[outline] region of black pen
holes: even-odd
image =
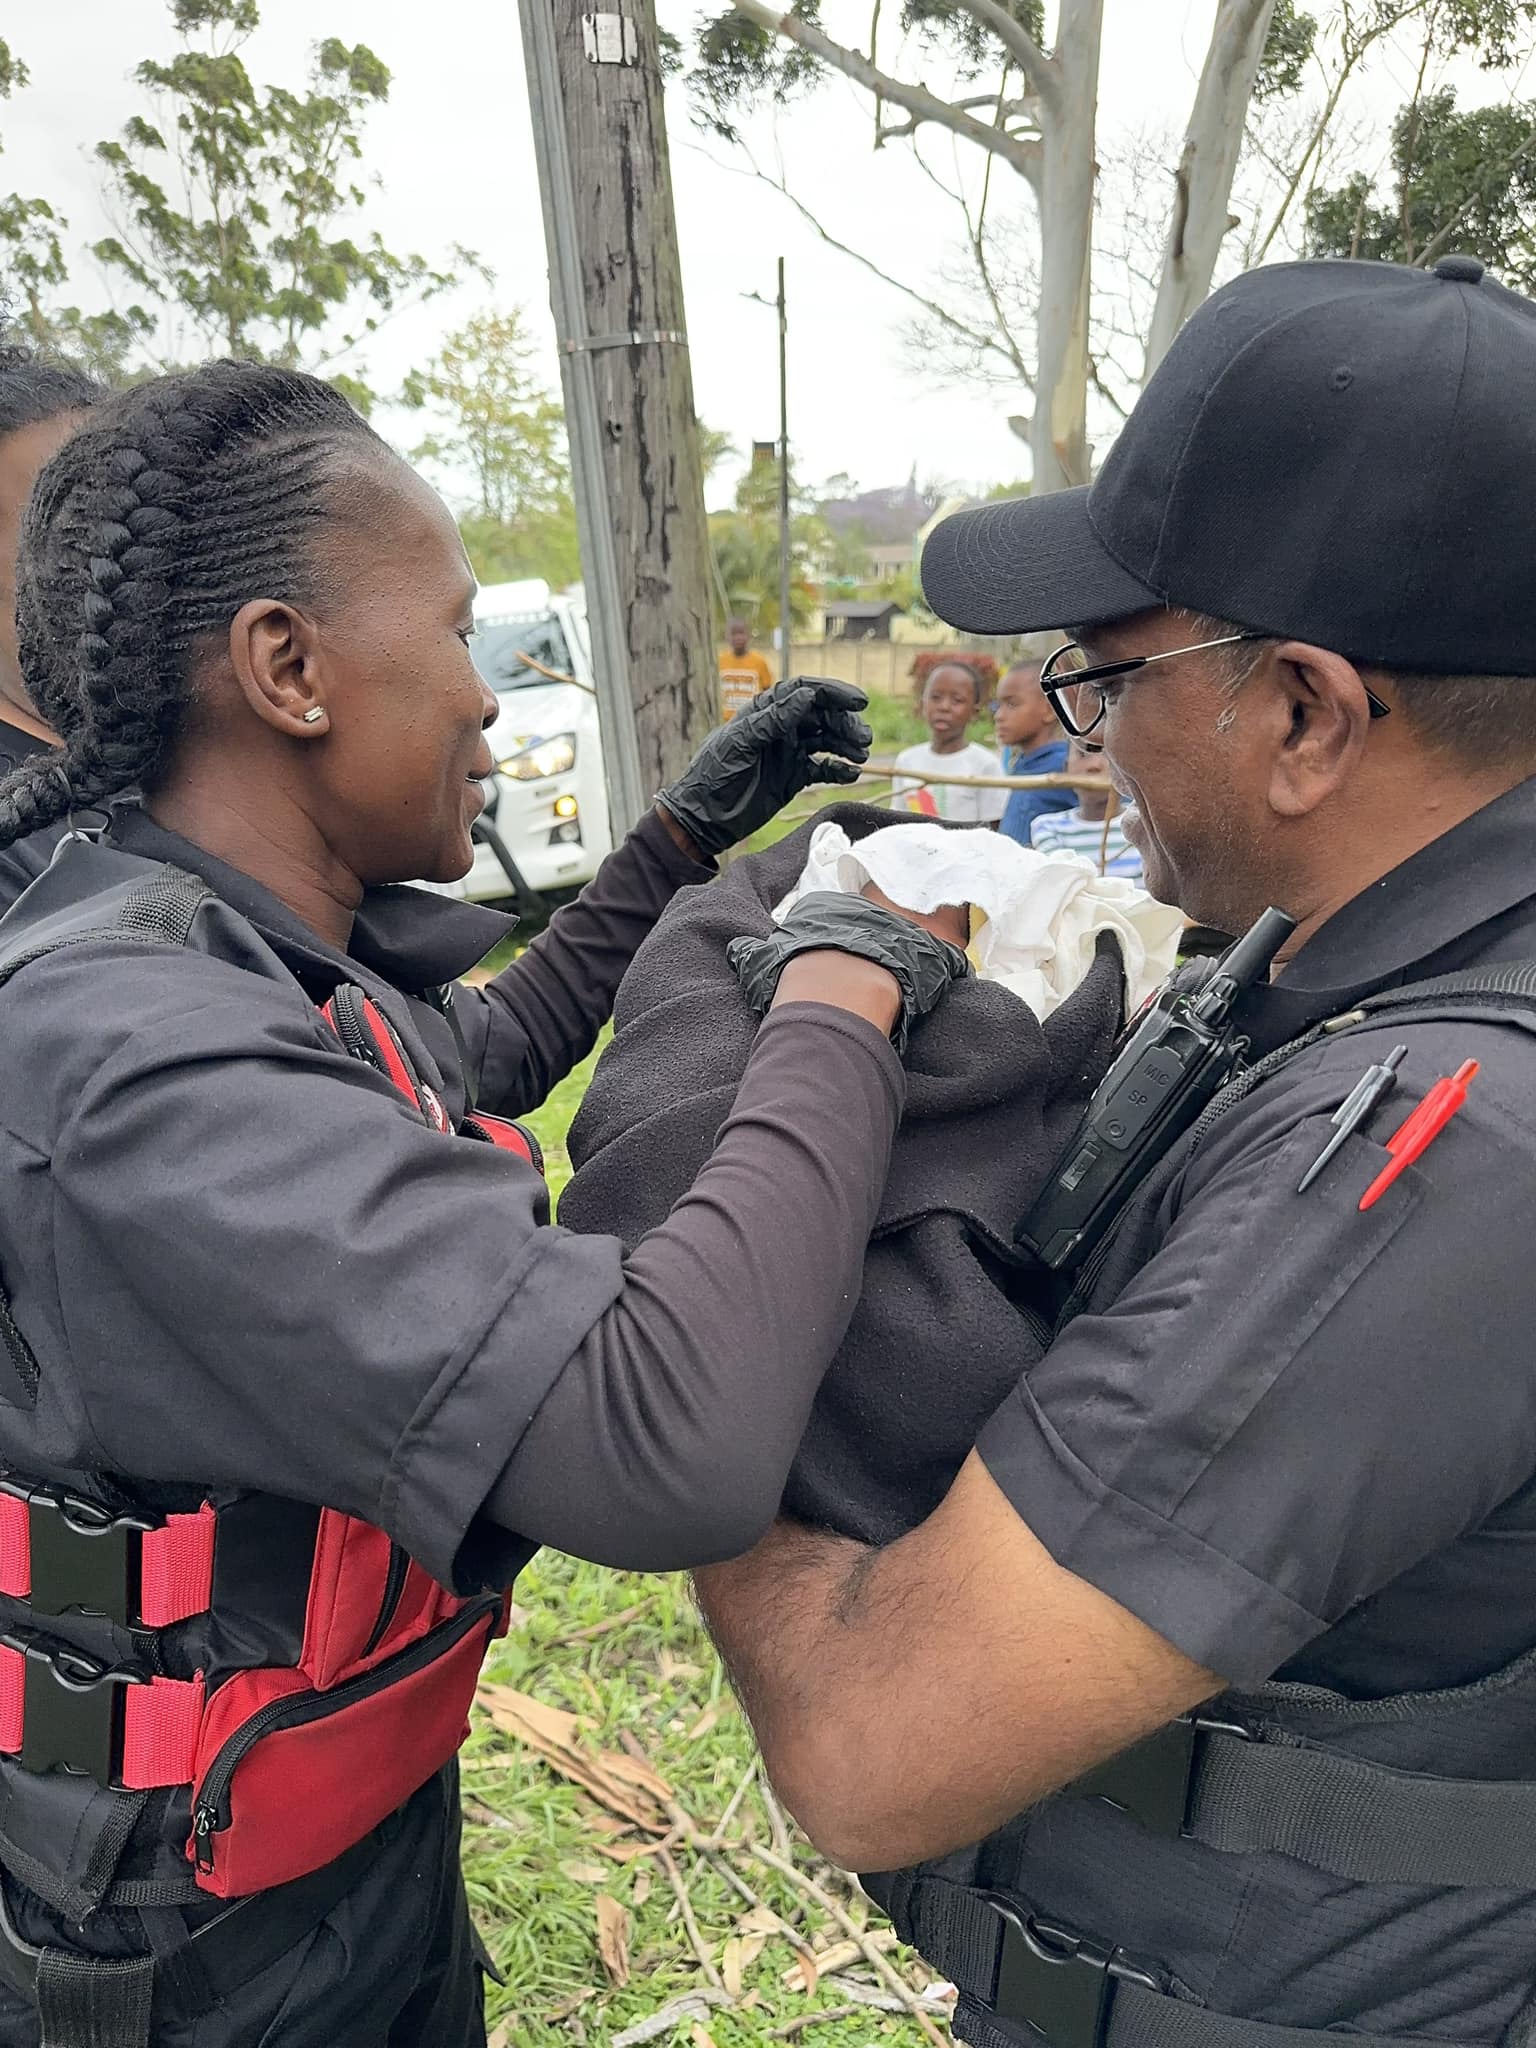
[[[1383,1062],[1370,1066],[1332,1117],[1333,1135],[1298,1184],[1298,1193],[1305,1192],[1350,1135],[1355,1132],[1396,1083],[1397,1069],[1407,1052],[1406,1045],[1399,1044],[1390,1051]]]

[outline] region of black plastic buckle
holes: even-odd
[[[28,1503],[30,1583],[27,1605],[38,1617],[59,1616],[72,1612],[102,1617],[125,1627],[139,1627],[140,1549],[136,1538],[157,1526],[154,1521],[127,1514],[115,1514],[98,1504],[64,1492],[0,1481],[0,1489]]]
[[[25,1770],[41,1773],[55,1769],[93,1778],[104,1789],[120,1789],[126,1687],[147,1682],[143,1674],[104,1664],[71,1646],[23,1631],[0,1636],[0,1641],[25,1657],[22,1744],[17,1760]]]
[[[1197,1712],[1159,1728],[1141,1742],[1086,1773],[1066,1788],[1070,1795],[1102,1799],[1128,1813],[1155,1835],[1177,1839],[1187,1827],[1200,1738],[1211,1733],[1248,1741],[1255,1739],[1253,1731],[1238,1721]]]
[[[1001,1922],[997,1972],[990,2006],[997,2019],[1023,2027],[1050,2048],[1102,2048],[1116,1981],[1130,1981],[1159,1994],[1167,1988],[1157,1971],[1136,1962],[1115,1947],[1077,1931],[1030,1916],[1005,1895],[990,1892],[981,1894]]]

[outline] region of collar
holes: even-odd
[[[1485,957],[1536,958],[1536,777],[1523,782],[1431,842],[1336,911],[1286,967],[1277,983],[1250,991],[1238,1013],[1259,1054],[1285,1042],[1316,1023],[1346,1010],[1365,995],[1455,969]]]
[[[1066,761],[1068,749],[1066,740],[1049,740],[1032,749],[1022,753],[1017,747],[1004,750],[1012,759],[1013,764],[1009,772],[1016,773],[1038,772]]]
[[[127,851],[197,873],[224,902],[246,919],[291,963],[321,983],[335,985],[356,963],[405,993],[438,988],[463,976],[510,934],[518,920],[502,913],[419,888],[393,885],[367,890],[355,916],[350,944],[345,954],[328,943],[264,886],[177,834],[160,827],[143,809],[132,807],[114,813],[108,834],[111,843]]]

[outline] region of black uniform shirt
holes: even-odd
[[[50,952],[0,989],[0,1275],[43,1370],[35,1404],[20,1403],[0,1352],[0,1462],[42,1476],[109,1470],[145,1486],[232,1485],[334,1506],[386,1528],[445,1584],[507,1583],[540,1540],[623,1565],[670,1567],[738,1553],[770,1520],[820,1379],[846,1328],[900,1110],[904,1077],[889,1041],[869,1023],[821,1005],[788,1004],[765,1021],[713,1157],[668,1220],[635,1247],[544,1227],[544,1189],[526,1163],[492,1146],[439,1136],[374,1069],[348,1057],[315,1008],[343,979],[361,984],[386,1012],[418,1070],[458,1117],[469,1080],[487,1112],[523,1113],[591,1047],[629,958],[677,888],[709,876],[648,817],[531,947],[484,989],[455,988],[452,1022],[422,994],[467,969],[508,927],[496,914],[408,888],[369,891],[342,954],[256,883],[130,808],[116,815],[105,845],[72,846],[5,919],[3,944],[18,951],[83,920],[101,891],[162,861],[198,873],[214,891],[181,949],[116,937]]]
[[[1186,1654],[1234,1683],[1279,1676],[1367,1696],[1464,1683],[1504,1665],[1536,1639],[1536,1036],[1468,1014],[1451,1021],[1392,1021],[1321,1042],[1286,1065],[1218,1123],[1163,1200],[1153,1254],[1106,1311],[1077,1318],[988,1424],[979,1447],[990,1472],[1055,1559],[1138,1615]],[[1423,850],[1333,916],[1243,1017],[1261,1052],[1373,991],[1488,961],[1536,960],[1536,781],[1528,781]],[[1431,1085],[1470,1057],[1483,1062],[1463,1110],[1370,1212],[1358,1200],[1387,1159],[1383,1144]],[[1304,1196],[1296,1184],[1329,1135],[1329,1118],[1363,1071],[1396,1041],[1409,1045],[1396,1090]]]

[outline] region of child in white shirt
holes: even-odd
[[[957,823],[996,825],[1002,816],[1009,792],[1004,789],[962,787],[926,781],[931,775],[1000,776],[1003,772],[1000,756],[984,746],[966,741],[966,729],[981,709],[981,688],[974,671],[966,663],[948,662],[935,667],[926,680],[919,711],[930,732],[931,741],[906,748],[897,757],[890,806]]]

